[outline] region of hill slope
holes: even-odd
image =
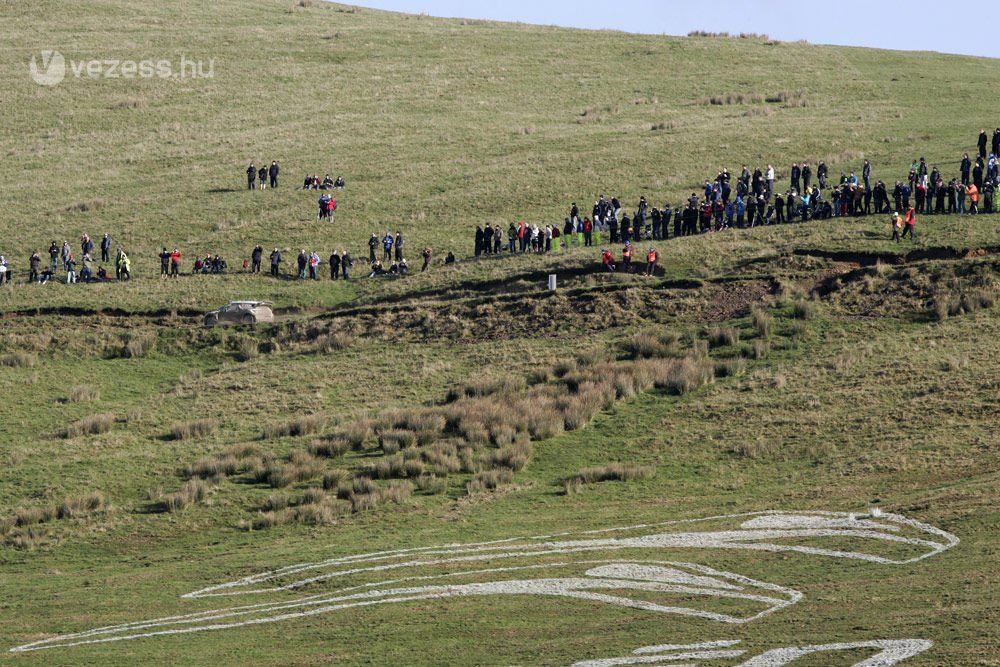
[[[920,154],[952,175],[981,127],[995,126],[983,86],[998,74],[995,60],[732,39],[650,37],[396,15],[330,3],[172,2],[10,6],[2,31],[9,57],[0,62],[8,169],[0,250],[14,263],[16,283],[0,287],[0,418],[6,481],[0,487],[5,647],[46,648],[0,659],[41,664],[566,664],[628,656],[641,647],[700,644],[701,660],[729,665],[779,647],[922,639],[934,644],[881,645],[909,665],[998,665],[993,592],[998,489],[995,362],[998,358],[996,216],[921,216],[919,244],[892,245],[882,218],[841,219],[713,233],[657,243],[665,259],[656,277],[598,273],[591,249],[439,264],[448,248],[468,260],[476,222],[560,222],[573,200],[587,205],[600,194],[675,204],[721,167],[825,159],[835,176],[871,159],[877,179],[896,180]],[[196,255],[221,252],[235,266],[254,247],[345,249],[363,259],[372,230],[406,232],[410,257],[432,244],[438,260],[430,271],[398,280],[279,281],[243,273],[156,280],[156,254],[163,245],[182,248],[185,273]],[[49,243],[107,231],[133,255],[134,281],[86,286],[24,285],[27,255]],[[182,60],[211,64],[211,78],[76,78],[72,64],[92,60]],[[205,330],[198,314],[230,298],[272,298],[280,315],[274,326]],[[346,176],[335,223],[314,221],[315,193],[294,190],[312,172]],[[54,48],[71,64],[66,80],[47,88],[27,77],[29,60]],[[250,160],[282,163],[280,188],[247,193],[243,173]],[[876,650],[860,645],[810,664],[854,664]],[[559,274],[558,292],[543,290],[548,273]]]

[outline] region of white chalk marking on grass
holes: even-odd
[[[697,616],[726,623],[750,621],[796,602],[803,596],[798,591],[693,564],[604,560],[538,564],[385,579],[289,601],[266,602],[109,626],[38,641],[9,649],[14,652],[246,626],[305,617],[351,607],[434,598],[505,594],[553,595],[603,601],[615,605],[659,612]],[[899,515],[873,512],[869,517],[840,512],[802,512],[766,511],[554,535],[377,552],[292,565],[197,590],[181,597],[196,598],[285,592],[339,577],[385,573],[408,568],[445,567],[501,559],[525,559],[596,552],[617,552],[625,549],[712,548],[802,553],[897,565],[919,561],[955,546],[959,541],[955,535]],[[594,591],[608,588],[685,593],[715,598],[736,597],[765,604],[765,610],[744,619],[704,610],[662,605]],[[405,582],[428,581],[464,576],[547,570],[597,563],[581,577],[552,578],[384,588]],[[918,555],[903,559],[872,553],[781,543],[783,539],[864,538],[869,546],[902,545],[918,549]],[[692,532],[657,532],[668,526],[692,525],[712,521],[735,521],[731,530]],[[909,537],[900,534],[905,528],[937,539]],[[644,535],[612,537],[610,533],[645,531]],[[743,587],[761,589],[779,596],[745,592]],[[292,581],[295,576],[333,569]]]
[[[110,626],[38,641],[11,650],[17,652],[102,643],[147,637],[232,628],[306,617],[350,607],[439,598],[502,595],[540,595],[590,600],[647,611],[703,618],[724,623],[743,624],[798,602],[803,597],[799,591],[696,564],[652,561],[630,562],[584,561],[491,569],[406,578],[378,585],[476,575],[522,574],[527,571],[545,569],[549,571],[562,567],[585,568],[582,576],[557,578],[515,579],[473,583],[398,587],[343,594],[348,591],[366,588],[375,584],[344,589],[333,595],[317,595],[282,603],[250,605]],[[723,599],[738,599],[758,603],[763,609],[751,615],[738,616],[685,606],[670,606],[624,596],[629,590]]]
[[[197,590],[182,596],[189,598],[266,593],[295,589],[336,577],[419,565],[420,561],[387,562],[404,557],[453,556],[456,562],[462,557],[475,560],[632,548],[715,548],[800,553],[861,560],[883,564],[901,565],[920,561],[955,546],[959,541],[956,536],[931,526],[896,514],[882,513],[879,520],[844,512],[797,512],[767,511],[608,529],[462,545],[458,544],[356,555],[285,567]],[[880,543],[913,547],[923,551],[910,558],[900,559],[876,554],[782,543],[778,540],[849,537],[866,539],[874,547]],[[589,537],[615,532],[658,529],[664,526],[733,519],[742,521],[733,530],[719,531],[670,533],[655,532],[636,537],[602,538]],[[273,586],[258,588],[252,586],[303,573],[357,564],[386,563],[365,568],[338,570]],[[925,539],[899,535],[903,527],[938,539]],[[591,539],[560,540],[556,537],[587,537]]]
[[[906,639],[902,640],[876,640],[772,649],[741,663],[734,667],[782,667],[804,656],[819,653],[871,648],[881,650],[878,654],[856,663],[851,667],[890,667],[931,648],[933,643],[927,640]],[[621,665],[660,664],[681,660],[704,659],[713,661],[740,656],[746,652],[741,650],[702,650],[738,645],[740,640],[683,645],[668,645],[645,647],[634,650],[632,656],[575,662],[572,667],[616,667]],[[698,667],[697,662],[686,666],[674,665],[674,667]]]

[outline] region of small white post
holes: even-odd
[[[556,274],[548,274],[548,289],[555,292],[557,283],[557,278]]]

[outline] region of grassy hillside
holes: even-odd
[[[0,461],[0,561],[4,649],[45,641],[65,644],[105,637],[55,638],[101,627],[204,612],[213,624],[240,622],[252,603],[254,618],[313,609],[317,600],[395,588],[492,585],[495,579],[581,577],[596,563],[684,563],[799,591],[797,603],[743,625],[546,594],[465,595],[346,607],[273,623],[0,655],[3,664],[275,664],[556,665],[626,656],[644,646],[741,639],[742,661],[772,648],[855,641],[925,639],[935,644],[906,665],[998,665],[1000,646],[994,638],[998,470],[994,365],[999,358],[997,216],[922,216],[919,244],[890,244],[887,221],[868,217],[724,232],[661,242],[663,275],[601,275],[589,250],[439,264],[449,248],[467,260],[476,222],[559,222],[573,200],[586,209],[599,194],[674,204],[722,167],[775,163],[825,159],[833,177],[872,160],[875,179],[896,180],[921,154],[951,177],[981,128],[997,126],[984,86],[999,73],[994,60],[736,39],[652,37],[399,15],[318,2],[177,2],[149,4],[118,1],[7,6],[1,72],[7,168],[0,250],[13,264],[16,283],[0,287]],[[957,535],[962,542],[925,560],[900,565],[785,551],[643,546],[582,553],[491,553],[475,560],[441,562],[461,544],[506,540],[530,552],[529,536],[554,535],[546,544],[589,531],[770,510],[868,513],[874,507]],[[158,248],[178,246],[187,272],[196,254],[221,253],[236,267],[257,242],[269,249],[348,249],[362,261],[371,231],[403,230],[412,264],[425,244],[436,248],[433,270],[395,281],[303,282],[242,274],[158,280]],[[132,256],[135,280],[101,285],[24,285],[29,253],[108,231]],[[52,88],[32,82],[27,62],[46,48],[73,60],[213,60],[211,79],[68,78]],[[402,549],[419,551],[356,562],[400,567],[352,572],[261,595],[183,598],[185,594],[289,565]],[[623,586],[603,592],[743,618],[761,601],[705,594],[733,588],[691,579],[677,595]],[[198,315],[232,298],[271,298],[280,312],[274,326],[205,330]],[[315,193],[296,190],[305,173],[345,176],[335,223],[315,222]],[[833,536],[775,536],[780,545],[866,553],[873,540],[833,530]],[[283,165],[278,190],[245,191],[245,164],[276,159]],[[861,648],[794,664],[854,664],[873,653]],[[736,530],[745,517],[661,529]],[[876,544],[885,560],[906,560],[914,543]],[[127,636],[185,627],[176,620],[114,631]],[[547,274],[560,274],[559,292],[544,291]],[[912,539],[913,527],[890,525],[885,531]]]

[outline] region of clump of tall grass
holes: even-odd
[[[111,413],[99,413],[81,419],[68,426],[64,434],[66,438],[72,438],[84,435],[95,435],[105,433],[110,431],[115,421],[115,415]]]
[[[87,385],[79,385],[72,388],[69,393],[67,398],[67,402],[72,403],[78,403],[98,400],[100,397],[100,389],[96,387]]]
[[[162,507],[167,511],[172,512],[186,509],[192,505],[203,500],[207,497],[209,490],[209,485],[203,479],[193,478],[187,481],[179,491],[163,496],[162,501]]]
[[[504,485],[512,484],[513,480],[513,471],[501,468],[488,470],[479,473],[471,480],[466,485],[466,491],[468,495],[473,495],[494,490]]]
[[[262,431],[261,438],[266,440],[289,436],[294,437],[319,433],[329,425],[329,416],[322,414],[312,414],[298,417],[284,423],[266,426]]]
[[[569,495],[579,490],[583,485],[611,481],[630,481],[644,479],[650,477],[655,473],[655,469],[651,467],[615,463],[602,466],[585,468],[563,480],[564,492]]]
[[[794,300],[792,307],[792,314],[793,318],[801,320],[809,320],[814,318],[816,314],[816,307],[814,303],[810,301],[802,299]]]
[[[751,311],[751,323],[757,335],[761,338],[765,339],[770,338],[773,332],[774,319],[765,309],[758,307],[754,307]]]
[[[209,418],[175,423],[171,429],[171,435],[174,440],[186,440],[194,438],[205,437],[214,434],[218,428],[218,423],[215,419]]]
[[[266,483],[274,488],[282,488],[300,482],[316,478],[323,474],[325,468],[324,461],[305,451],[297,451],[292,453],[287,461],[283,463],[276,460],[261,462],[254,471],[254,477],[256,481]]]
[[[733,327],[715,327],[709,331],[707,339],[711,348],[737,345],[739,342],[739,333],[737,329]]]
[[[24,367],[28,368],[36,366],[37,360],[37,356],[31,353],[19,351],[7,353],[0,355],[0,365],[8,367]]]
[[[307,447],[307,451],[311,454],[318,457],[333,458],[341,457],[351,450],[351,444],[347,440],[340,436],[335,435],[325,438],[312,440]]]

